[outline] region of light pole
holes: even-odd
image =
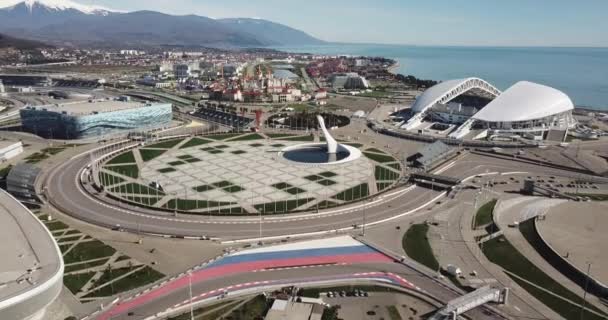
[[[585,307],[586,307],[586,299],[588,288],[590,274],[591,266],[592,264],[588,262],[587,275],[586,275],[584,292],[583,299],[583,304],[581,305],[580,320],[583,320]]]

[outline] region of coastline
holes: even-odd
[[[398,60],[391,59],[395,62],[386,68],[387,72],[392,73],[390,74],[396,75],[398,74],[398,70],[401,66]]]
[[[399,62],[386,67],[391,74],[408,74],[420,79],[448,80],[476,76],[488,81],[503,91],[522,79],[553,87],[567,94],[577,106],[604,112],[608,112],[608,49],[585,48],[521,47],[468,47],[388,45],[331,43],[327,45],[311,46],[282,46],[275,49],[290,52],[307,52],[314,55],[327,55],[334,56],[345,54],[352,56],[383,57]],[[524,68],[533,64],[534,68]]]

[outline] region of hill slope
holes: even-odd
[[[223,19],[217,20],[195,15],[176,16],[152,11],[139,11],[127,13],[118,12],[103,8],[82,5],[69,0],[26,0],[0,9],[0,29],[6,34],[62,44],[66,43],[113,46],[153,46],[168,45],[191,46],[215,46],[256,47],[272,45],[287,45],[318,44],[323,42],[303,32],[280,24],[264,20],[250,19]]]
[[[223,24],[241,32],[248,33],[264,38],[265,41],[275,44],[286,45],[308,45],[323,44],[324,42],[300,30],[295,29],[285,25],[262,19],[242,18],[228,18],[216,20]]]

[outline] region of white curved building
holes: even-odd
[[[501,94],[500,90],[499,90],[484,80],[477,78],[466,78],[462,79],[459,79],[444,81],[424,91],[416,100],[411,111],[415,113],[413,117],[404,124],[401,127],[407,130],[412,129],[421,124],[427,112],[431,110],[432,107],[438,104],[446,104],[455,98],[471,90],[479,90],[493,97],[495,97]]]
[[[559,90],[547,86],[526,81],[518,82],[503,93],[482,79],[474,78],[449,80],[430,88],[417,98],[412,107],[413,116],[406,122],[400,125],[402,129],[410,130],[419,128],[426,117],[437,109],[441,109],[445,113],[445,106],[451,101],[462,94],[475,90],[493,99],[486,105],[473,113],[466,119],[461,121],[448,135],[453,138],[464,138],[475,128],[482,131],[474,136],[479,137],[513,137],[518,136],[536,140],[546,139],[550,131],[559,132],[554,138],[561,136],[565,137],[567,130],[573,128],[576,122],[572,115],[574,105],[568,96]]]
[[[64,269],[62,255],[52,235],[40,220],[24,206],[5,191],[0,190],[0,254],[2,258],[0,265],[0,319],[15,319],[36,320],[45,319],[46,308],[58,297],[63,286],[62,282]]]

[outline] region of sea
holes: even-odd
[[[282,46],[273,48],[281,51],[327,55],[379,56],[394,59],[400,63],[395,72],[423,79],[430,79],[438,81],[468,77],[479,77],[504,90],[519,81],[525,80],[547,85],[558,89],[570,96],[576,106],[602,111],[608,111],[608,48],[521,47],[455,47],[367,44],[328,44],[311,46]]]

